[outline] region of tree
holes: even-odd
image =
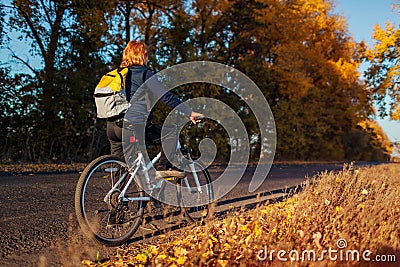
[[[399,88],[400,80],[400,28],[395,26],[387,21],[385,28],[382,28],[378,25],[375,26],[373,37],[375,41],[374,47],[366,53],[366,58],[370,66],[365,74],[375,99],[379,106],[380,106],[379,113],[381,117],[387,116],[386,101],[389,100],[389,114],[391,119],[400,120],[400,92]]]
[[[333,14],[330,1],[320,0],[277,1],[269,0],[264,2],[266,7],[259,11],[259,20],[264,26],[264,30],[259,30],[255,40],[262,40],[262,50],[256,54],[264,56],[263,66],[269,71],[269,84],[264,89],[272,107],[277,124],[278,136],[278,146],[277,157],[288,159],[340,159],[346,156],[342,139],[348,130],[356,126],[359,121],[367,117],[371,111],[368,95],[363,84],[359,80],[357,69],[361,61],[361,57],[364,45],[355,43],[348,33],[345,21],[340,17]]]
[[[354,130],[346,135],[344,142],[345,143],[348,157],[353,160],[378,161],[386,161],[390,160],[393,150],[393,146],[387,136],[377,122],[370,119],[365,120],[360,122]]]
[[[31,71],[30,79],[18,80],[24,75],[16,74],[12,89],[16,95],[29,95],[31,99],[29,107],[24,106],[11,105],[14,110],[20,107],[19,114],[26,114],[24,123],[30,130],[24,136],[26,140],[30,140],[28,153],[23,158],[28,160],[71,159],[82,153],[82,145],[87,150],[87,132],[92,123],[90,118],[94,116],[92,109],[91,92],[95,82],[92,78],[95,69],[102,71],[99,67],[103,61],[100,55],[94,53],[104,47],[102,36],[108,28],[105,14],[109,6],[105,1],[98,3],[94,1],[42,1],[14,0],[11,6],[5,6],[10,12],[7,30],[19,32],[21,39],[32,46],[31,57],[42,63],[36,67],[13,51],[13,57]],[[14,127],[9,130],[14,131]]]
[[[28,160],[83,160],[107,151],[108,143],[104,136],[104,122],[96,120],[94,103],[91,96],[96,83],[106,71],[119,65],[123,48],[128,40],[141,39],[150,45],[150,67],[157,71],[178,63],[199,60],[209,60],[229,65],[238,69],[255,81],[269,103],[275,117],[278,135],[277,159],[315,159],[372,158],[363,150],[353,154],[350,140],[359,137],[367,144],[375,139],[367,137],[371,127],[361,128],[360,123],[367,120],[372,113],[370,92],[360,78],[358,68],[365,50],[365,43],[357,43],[349,36],[346,23],[340,16],[334,14],[331,0],[251,0],[245,1],[205,0],[183,1],[178,0],[146,1],[126,0],[115,1],[75,0],[52,0],[46,1],[14,0],[12,6],[0,6],[0,13],[6,8],[10,15],[0,18],[0,36],[6,45],[6,33],[12,30],[20,34],[20,39],[33,46],[31,56],[41,61],[37,68],[14,50],[14,58],[29,69],[30,73],[14,73],[3,66],[0,75],[2,84],[17,100],[13,104],[7,98],[1,99],[0,104],[7,112],[1,125],[4,133],[11,140],[12,133],[19,131],[19,144],[7,145],[10,149],[7,155]],[[249,107],[234,93],[215,85],[205,84],[190,84],[174,89],[184,100],[201,96],[214,98],[224,102],[239,115],[247,128],[252,149],[252,159],[256,159],[260,146],[260,133],[257,122]],[[215,121],[202,128],[191,130],[213,138],[219,149],[218,158],[225,161],[230,156],[230,140]],[[155,115],[161,122],[165,113],[161,110]],[[10,121],[17,121],[25,126],[19,128]],[[382,68],[377,60],[375,71]],[[378,142],[372,146],[387,146]],[[387,58],[387,54],[382,54],[382,58]],[[370,149],[369,144],[362,149]],[[378,96],[382,90],[376,90]]]

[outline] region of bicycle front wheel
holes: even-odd
[[[214,197],[213,192],[212,183],[210,175],[208,171],[201,163],[196,162],[192,162],[187,166],[191,165],[191,171],[185,171],[186,177],[180,180],[178,190],[178,196],[181,202],[181,206],[184,212],[187,219],[192,222],[201,222],[208,218],[210,214],[211,203],[212,203]]]
[[[82,173],[77,184],[75,194],[75,209],[78,221],[84,233],[90,238],[94,239],[107,246],[117,246],[123,244],[133,235],[140,225],[140,221],[143,215],[143,201],[139,200],[135,201],[123,201],[119,197],[121,192],[129,178],[128,166],[119,158],[114,156],[106,155],[93,160],[85,169]],[[131,198],[136,197],[140,197],[144,195],[135,182],[132,182],[125,196]],[[119,186],[114,186],[119,182]]]

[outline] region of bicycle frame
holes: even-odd
[[[130,175],[129,179],[118,197],[123,201],[149,201],[151,200],[150,196],[136,197],[125,197],[125,193],[126,193],[130,185],[134,180],[138,184],[140,188],[143,188],[141,183],[136,175],[142,166],[142,171],[144,175],[147,188],[150,190],[152,190],[157,186],[152,184],[151,183],[149,174],[149,170],[153,167],[153,165],[157,162],[161,156],[161,151],[146,165],[142,152],[138,152],[138,156],[133,163],[131,168],[122,176],[119,179],[109,191],[104,198],[104,202],[108,203],[111,195],[125,179],[126,175]],[[188,158],[191,163],[189,163],[189,167],[193,175],[194,180],[196,185],[196,188],[199,193],[203,193],[201,187],[195,168],[194,163],[189,153]],[[184,181],[186,186],[189,191],[191,190],[187,177],[184,178]],[[178,141],[177,149],[180,149],[180,144]],[[165,181],[164,179],[159,180],[161,183]]]
[[[145,176],[147,185],[150,185],[150,179],[148,171],[153,165],[161,156],[161,152],[157,154],[157,156],[146,166],[142,152],[138,152],[138,156],[133,163],[131,168],[129,169],[127,173],[120,177],[119,179],[106,195],[103,202],[108,202],[111,195],[125,179],[128,174],[130,175],[129,179],[118,197],[124,201],[149,201],[150,197],[149,196],[129,198],[125,197],[125,194],[133,180],[141,186],[140,180],[136,179],[136,175],[142,165],[142,170]],[[132,172],[132,168],[134,168],[133,170]]]

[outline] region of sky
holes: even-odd
[[[343,16],[347,20],[349,31],[357,42],[364,40],[371,48],[373,44],[372,33],[375,25],[379,24],[383,29],[387,20],[397,26],[400,24],[400,17],[395,10],[392,10],[393,4],[400,4],[400,0],[333,0],[336,4],[336,9],[337,13]],[[376,119],[392,142],[396,141],[400,143],[400,122],[391,121],[388,119]]]

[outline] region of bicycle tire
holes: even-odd
[[[85,235],[107,246],[118,246],[124,244],[137,230],[143,217],[144,209],[144,204],[141,200],[124,203],[118,200],[119,190],[117,190],[111,195],[110,200],[106,203],[103,199],[117,180],[116,177],[120,175],[128,175],[127,165],[118,157],[109,155],[105,155],[94,159],[83,171],[77,183],[75,194],[75,210],[78,222]],[[144,197],[144,192],[139,189],[136,183],[132,183],[129,188],[138,191],[126,192],[132,196]],[[122,183],[118,188],[122,188],[126,184]],[[128,180],[124,179],[125,183]]]
[[[214,196],[211,178],[209,173],[207,169],[202,164],[198,162],[194,162],[196,171],[198,175],[200,184],[204,188],[203,192],[198,192],[191,172],[186,171],[186,176],[184,179],[180,179],[179,183],[178,196],[181,202],[181,207],[187,220],[190,222],[204,222],[210,215],[211,203],[213,202]],[[196,206],[193,202],[194,193],[197,197],[197,202],[206,203]],[[186,196],[190,195],[191,203],[185,203],[185,194]],[[187,182],[184,180],[187,179]],[[187,185],[189,184],[190,188]]]

